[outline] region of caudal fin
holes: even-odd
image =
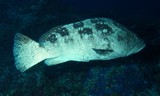
[[[15,36],[14,41],[13,52],[15,60],[15,64],[16,68],[22,72],[26,71],[26,70],[35,65],[39,62],[45,59],[49,56],[48,52],[43,48],[39,46],[39,43],[33,40],[28,37],[23,35],[24,34],[17,33]]]

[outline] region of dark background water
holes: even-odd
[[[0,0],[0,68],[0,96],[32,96],[62,96],[66,95],[75,96],[89,96],[87,95],[96,96],[127,96],[131,95],[140,96],[160,96],[160,56],[159,52],[160,46],[160,1],[156,0]],[[37,41],[42,34],[51,28],[58,25],[66,24],[82,20],[88,18],[93,18],[95,17],[105,17],[110,18],[122,24],[134,32],[144,40],[147,45],[145,49],[138,53],[132,56],[115,60],[107,61],[96,61],[87,63],[69,62],[56,66],[49,67],[45,66],[43,62],[40,63],[36,66],[24,73],[20,73],[14,66],[14,60],[12,51],[13,49],[13,40],[15,33],[20,32]]]
[[[158,18],[160,14],[159,13],[159,4],[160,2],[157,0],[129,0],[131,1],[127,0],[86,0],[88,1],[84,0],[78,0],[80,1],[71,0],[61,0],[67,5],[73,8],[74,8],[75,11],[80,12],[89,12],[87,13],[94,12],[98,13],[105,12],[103,13],[111,12],[115,12],[121,15],[133,16],[140,15],[146,17],[156,17]]]

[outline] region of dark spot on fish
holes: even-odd
[[[132,32],[127,31],[126,34],[125,39],[126,37],[127,43],[128,45],[130,42],[134,42],[131,40],[134,40],[135,36],[136,35],[132,34]]]
[[[109,29],[112,30],[109,26],[103,23],[101,24],[97,23],[96,25],[96,29],[99,30]]]
[[[63,27],[56,27],[52,30],[56,33],[59,33],[60,35],[64,37],[64,36],[68,36],[69,34],[69,32],[67,28]]]
[[[66,43],[73,42],[73,38],[65,38],[64,41]]]
[[[96,18],[94,19],[89,20],[92,22],[90,23],[98,23],[102,22],[103,24],[104,20],[103,18]]]
[[[120,34],[118,34],[117,39],[118,41],[122,41],[126,38]]]
[[[98,49],[92,48],[97,54],[102,55],[106,55],[112,53],[114,51],[111,49]]]
[[[57,39],[55,34],[53,34],[49,35],[46,39],[46,40],[52,42],[50,43],[55,43],[55,42]]]
[[[73,26],[76,30],[77,29],[81,27],[85,27],[84,26],[83,22],[77,22],[73,24]]]
[[[126,34],[122,36],[121,34],[118,34],[117,39],[119,41],[123,41],[127,43],[125,44],[129,44],[129,43],[133,41],[131,40],[135,40],[132,38],[135,38],[135,35],[128,31],[124,33]],[[121,33],[121,32],[120,31],[120,33]]]
[[[78,33],[82,35],[83,34],[87,34],[88,35],[93,33],[91,28],[84,28],[82,29],[81,29],[77,32],[80,32]]]
[[[101,24],[98,23],[95,25],[97,30],[102,31],[102,34],[109,35],[113,33],[113,31],[111,27],[106,24],[103,23]],[[108,31],[103,31],[106,30]]]

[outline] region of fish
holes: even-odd
[[[87,19],[80,21],[64,25],[60,25],[52,28],[48,31],[41,35],[38,42],[20,33],[16,33],[14,37],[13,52],[15,63],[16,68],[21,72],[24,72],[35,65],[42,61],[48,66],[51,66],[63,63],[70,61],[85,62],[87,62],[95,60],[109,60],[128,56],[138,52],[143,49],[146,45],[143,40],[134,33],[119,23],[111,19],[103,17],[99,18],[93,18]]]

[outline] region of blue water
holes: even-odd
[[[160,46],[160,1],[156,0],[97,0],[0,0],[0,96],[160,96],[160,56],[159,52]],[[69,62],[54,66],[49,67],[44,65],[44,62],[41,62],[32,68],[25,72],[21,73],[16,69],[14,65],[13,48],[13,43],[14,35],[18,32],[22,33],[35,40],[38,41],[40,36],[44,33],[51,28],[55,26],[66,24],[78,21],[89,18],[93,18],[96,17],[103,17],[110,18],[120,23],[137,34],[137,35],[143,39],[146,44],[146,48],[142,51],[134,55],[127,57],[114,60],[106,61],[95,61],[83,63],[79,62]]]

